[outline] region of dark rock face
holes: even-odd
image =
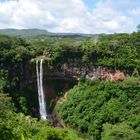
[[[48,100],[55,98],[55,90],[53,86],[53,85],[48,84],[47,80],[44,85],[44,93],[45,93]]]
[[[111,68],[99,67],[93,66],[95,65],[90,65],[86,63],[81,62],[81,60],[77,58],[70,58],[65,61],[58,63],[52,68],[54,69],[49,70],[44,61],[43,68],[43,77],[44,81],[49,80],[62,80],[73,81],[77,81],[81,78],[79,77],[84,77],[87,79],[91,80],[98,79],[106,81],[111,81],[115,82],[119,81],[123,81],[126,76],[129,76],[123,71],[119,70],[115,70]],[[36,71],[35,64],[28,64],[25,66],[24,75],[25,78],[24,78],[27,83],[31,82],[36,81]]]
[[[60,79],[79,80],[81,76],[85,77],[86,79],[95,80],[93,79],[98,79],[108,81],[123,81],[126,76],[126,75],[123,71],[110,69],[109,68],[97,67],[89,65],[90,64],[83,63],[78,59],[68,59],[68,61],[57,65],[51,70],[48,70],[50,71],[44,69],[44,78]]]

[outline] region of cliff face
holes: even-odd
[[[109,81],[116,82],[123,81],[124,79],[127,75],[125,72],[118,70],[114,70],[110,68],[98,67],[84,63],[82,63],[80,59],[72,58],[56,64],[51,70],[49,69],[48,68],[45,62],[45,60],[43,64],[43,77],[44,89],[46,96],[47,94],[48,99],[52,99],[57,97],[55,96],[59,96],[58,93],[64,93],[68,90],[74,86],[81,77],[85,77],[87,79],[92,80],[97,79],[105,81]],[[28,64],[25,66],[24,73],[24,80],[22,83],[21,89],[27,87],[31,84],[34,85],[34,92],[37,92],[36,73],[36,68],[35,64]],[[67,89],[66,87],[67,84]]]
[[[51,70],[44,69],[44,77],[49,78],[60,79],[79,80],[81,76],[85,77],[86,79],[95,80],[93,79],[98,79],[108,81],[123,81],[126,76],[126,74],[122,71],[118,70],[114,70],[110,68],[97,67],[89,65],[90,64],[82,63],[80,59],[76,59],[72,58],[74,59],[68,59],[67,62],[62,63],[58,64]]]
[[[67,98],[67,91],[73,87],[81,77],[84,77],[91,80],[98,79],[106,81],[110,81],[115,82],[122,81],[127,75],[122,71],[118,70],[114,70],[110,68],[96,67],[95,66],[84,63],[82,63],[80,59],[75,58],[71,58],[60,62],[56,64],[53,68],[54,69],[48,69],[48,67],[45,61],[44,60],[43,67],[43,82],[44,92],[47,98],[46,97],[47,103],[47,111],[50,112],[52,111],[55,105],[64,102]],[[38,100],[37,87],[36,68],[36,64],[30,63],[29,63],[24,66],[23,72],[24,76],[23,75],[24,79],[22,82],[21,91],[25,91],[31,94],[27,94],[27,97],[34,99],[34,102],[32,102],[31,109],[33,108],[37,111],[32,111],[35,116],[37,116],[38,112]],[[65,95],[64,96],[64,97],[61,96]]]

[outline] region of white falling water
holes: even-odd
[[[41,119],[46,119],[47,115],[46,110],[46,106],[45,97],[43,89],[43,68],[42,67],[43,59],[40,60],[42,61],[38,61],[37,59],[36,63],[36,67],[37,79],[38,92],[39,104],[39,110]]]

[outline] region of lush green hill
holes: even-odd
[[[20,29],[22,30],[18,29],[0,29],[0,35],[5,35],[14,36],[18,36],[26,38],[33,38],[37,36],[46,35],[50,35],[50,33],[48,31],[39,29]]]
[[[53,33],[46,31],[48,30],[36,29],[14,29],[10,28],[12,29],[0,29],[0,35],[16,36],[22,37],[28,39],[30,39],[45,38],[49,36],[50,37],[57,37],[68,38],[66,37],[72,38],[76,38],[91,37],[96,37],[97,35],[88,34],[72,33]]]

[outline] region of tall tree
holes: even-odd
[[[138,25],[137,26],[137,31],[140,32],[140,24]]]

